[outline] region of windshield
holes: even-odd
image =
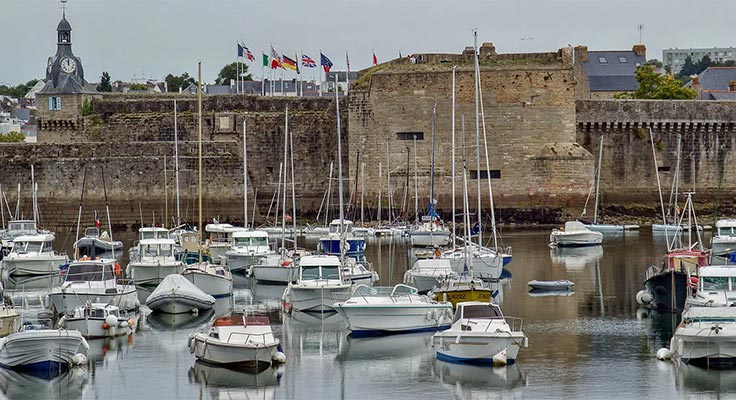
[[[72,282],[99,281],[114,279],[112,269],[103,267],[103,264],[87,263],[82,263],[78,264],[74,264],[70,265],[66,272],[66,282]]]
[[[736,227],[720,227],[718,231],[718,235],[724,236],[733,235],[735,232],[734,231],[736,228]]]
[[[729,277],[702,277],[701,280],[704,290],[729,290]]]
[[[303,280],[312,280],[319,279],[319,266],[304,266],[306,267],[302,267],[301,278]]]
[[[323,266],[322,269],[322,278],[325,279],[338,279],[340,278],[339,271],[339,267],[337,266]]]
[[[499,308],[495,306],[489,304],[487,305],[477,305],[467,306],[463,307],[463,318],[503,318]]]
[[[12,221],[8,223],[8,230],[11,231],[34,231],[36,230],[35,223],[31,222],[12,222]]]

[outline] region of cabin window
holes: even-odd
[[[703,290],[729,290],[729,277],[702,277],[701,280],[703,283]]]
[[[396,135],[397,140],[410,140],[412,141],[416,139],[417,140],[424,140],[424,132],[397,132]]]
[[[68,267],[66,274],[66,282],[74,282],[97,281],[115,279],[112,270],[109,266],[104,266],[100,264],[88,263],[82,264],[73,264]]]
[[[158,255],[157,247],[154,245],[146,245],[148,246],[143,246],[143,255],[149,257],[154,257]]]
[[[161,244],[160,247],[160,255],[164,257],[169,257],[173,256],[173,248],[171,244]]]
[[[42,251],[45,252],[53,252],[53,249],[52,242],[48,241],[50,242],[44,242],[43,245]]]
[[[488,179],[490,175],[490,179],[500,179],[501,175],[500,170],[470,170],[470,179]]]
[[[29,242],[26,247],[26,252],[31,252],[35,253],[40,251],[42,246],[42,243],[38,242]]]
[[[317,266],[306,266],[302,267],[301,275],[301,279],[304,280],[312,280],[319,279],[320,275],[319,267]]]
[[[474,305],[472,306],[467,306],[463,307],[463,318],[503,318],[499,308],[489,305]]]
[[[339,267],[337,266],[325,266],[323,267],[322,268],[321,275],[322,279],[338,279],[340,278],[339,271]]]

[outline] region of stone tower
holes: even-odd
[[[85,100],[97,91],[84,80],[84,72],[81,59],[73,54],[71,38],[72,29],[64,13],[57,27],[57,50],[55,55],[48,58],[46,70],[46,83],[43,89],[37,94],[37,98],[39,139],[43,140],[41,137],[44,131],[77,130],[81,128],[82,106]]]

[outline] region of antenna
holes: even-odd
[[[644,28],[644,26],[643,24],[639,24],[638,23],[637,28],[639,32],[639,43],[641,46],[642,42],[642,32]]]

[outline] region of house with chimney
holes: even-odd
[[[698,99],[703,100],[736,100],[736,67],[709,67],[697,76],[692,76],[691,81],[684,85],[698,91]]]
[[[633,46],[631,50],[618,50],[588,51],[586,47],[582,46],[582,64],[588,79],[592,99],[612,99],[616,93],[637,91],[639,84],[635,77],[636,68],[646,63],[646,46],[640,44]]]

